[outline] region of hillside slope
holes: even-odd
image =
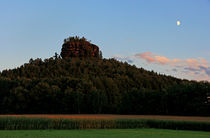
[[[71,58],[61,59],[56,57],[56,58],[45,59],[43,62],[41,59],[32,60],[18,68],[10,70],[4,70],[0,75],[0,113],[22,113],[51,113],[55,114],[66,113],[109,113],[132,114],[161,114],[192,115],[204,115],[209,114],[209,105],[207,102],[207,94],[210,89],[209,83],[199,82],[201,83],[186,81],[168,76],[158,74],[153,72],[147,71],[142,68],[137,68],[126,63],[119,62],[114,59],[86,58]]]
[[[130,64],[120,62],[114,59],[107,59],[85,58],[74,58],[62,59],[58,58],[56,59],[52,58],[43,60],[39,59],[34,60],[32,59],[26,64],[16,69],[10,70],[5,70],[1,73],[1,77],[9,78],[13,80],[22,78],[35,79],[49,78],[52,79],[66,77],[88,80],[93,82],[97,77],[97,82],[105,81],[103,79],[109,79],[110,81],[114,81],[114,85],[116,83],[117,87],[121,87],[125,87],[125,82],[127,90],[134,88],[141,88],[157,90],[164,89],[175,84],[181,84],[183,80],[172,77],[163,75],[159,75],[156,73],[144,70],[143,68],[138,68],[134,66],[128,65]],[[92,84],[97,88],[102,89],[94,83]],[[123,88],[122,91],[126,89]]]

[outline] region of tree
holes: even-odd
[[[99,58],[102,59],[104,57],[102,55],[102,51],[99,51]]]
[[[58,55],[56,51],[55,54],[53,57],[56,59],[60,58],[59,57],[59,53]]]

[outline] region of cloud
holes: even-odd
[[[145,59],[147,62],[152,63],[150,62],[155,62],[155,60],[153,56],[155,56],[150,52],[143,52],[145,53],[140,53],[135,55],[135,57]]]
[[[155,70],[160,72],[164,70],[167,74],[174,75],[180,78],[185,78],[193,80],[206,80],[210,81],[210,63],[205,59],[200,57],[198,58],[190,58],[186,59],[174,58],[170,58],[160,55],[155,54],[151,52],[146,52],[142,53],[133,53],[132,55],[124,56],[119,54],[117,55],[111,56],[114,58],[121,61],[125,61],[131,64],[134,64],[142,66],[150,70],[154,70],[154,68],[156,68]],[[145,64],[145,63],[149,63],[150,64]]]
[[[177,72],[177,69],[175,68],[173,68],[172,71]]]
[[[131,64],[131,63],[135,63],[134,62],[131,58],[131,57],[124,56],[117,54],[119,55],[114,55],[113,58],[114,58],[121,61],[125,61]]]
[[[137,58],[140,58],[144,60],[149,63],[154,63],[162,65],[168,65],[172,66],[181,67],[186,66],[191,68],[196,67],[198,68],[200,66],[207,68],[210,67],[209,62],[206,60],[202,58],[192,59],[194,58],[186,59],[177,59],[179,58],[170,59],[164,56],[160,56],[150,52],[143,52],[145,53],[141,53],[135,54],[136,59]]]
[[[166,57],[162,56],[159,56],[154,54],[150,52],[143,52],[145,53],[141,53],[135,54],[136,59],[137,58],[140,58],[145,60],[149,63],[155,63],[165,65],[169,63],[170,62],[176,62],[179,60],[175,59],[171,60]]]
[[[155,56],[156,61],[160,63],[161,64],[167,64],[170,60],[167,58],[163,56]]]
[[[200,69],[189,67],[187,67],[183,68],[186,70],[195,72],[200,71]]]
[[[210,67],[208,67],[200,66],[200,69],[205,71],[208,76],[210,76]]]
[[[203,74],[201,75],[206,76],[203,78],[208,78],[210,81],[210,64],[206,59],[202,58],[197,58],[181,59],[177,58],[171,59],[164,56],[162,56],[155,54],[151,52],[146,52],[142,53],[138,53],[133,56],[138,59],[142,59],[148,63],[160,65],[162,66],[163,65],[168,66],[173,68],[172,70],[173,72],[184,71],[185,75],[190,75],[197,78],[198,79],[199,77],[197,76]],[[199,78],[202,79],[202,77]]]

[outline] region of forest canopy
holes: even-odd
[[[26,114],[47,113],[58,114],[83,113],[100,114],[104,113],[131,114],[162,114],[185,115],[210,115],[210,107],[207,99],[207,95],[210,89],[209,83],[205,82],[197,82],[178,79],[170,76],[161,75],[154,72],[147,71],[142,68],[139,68],[132,66],[125,62],[119,62],[114,59],[82,58],[75,58],[61,59],[56,57],[43,60],[39,59],[32,60],[18,68],[10,70],[4,70],[0,75],[0,113],[3,114],[13,113]]]

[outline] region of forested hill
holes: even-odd
[[[97,89],[101,89],[103,90],[107,87],[112,87],[107,85],[113,85],[117,92],[122,92],[126,90],[130,90],[134,88],[140,89],[159,90],[165,89],[173,85],[182,83],[183,81],[179,79],[172,77],[162,75],[158,75],[157,73],[147,71],[142,68],[137,68],[128,64],[117,61],[113,59],[102,59],[102,53],[99,49],[99,47],[91,43],[86,38],[77,36],[75,37],[71,37],[64,39],[64,43],[63,43],[60,56],[56,53],[54,57],[47,59],[43,61],[40,59],[30,59],[29,63],[27,63],[20,67],[16,69],[10,70],[6,70],[0,73],[1,77],[8,78],[12,80],[16,80],[27,79],[31,80],[50,79],[64,79],[62,78],[78,79],[90,83],[91,86]]]
[[[0,73],[0,114],[6,114],[10,113],[19,114],[28,114],[44,113],[61,114],[65,113],[68,114],[72,113],[76,114],[81,113],[95,113],[99,114],[106,113],[112,114],[116,113],[121,114],[162,114],[185,115],[210,115],[210,105],[207,97],[210,95],[210,84],[206,82],[197,82],[178,79],[170,76],[161,75],[156,73],[132,66],[127,63],[120,62],[114,59],[102,59],[102,53],[96,45],[92,44],[84,38],[76,37],[65,38],[60,57],[57,53],[54,57],[42,61],[41,59],[30,59],[29,63],[27,63],[15,69],[9,70],[5,70]]]
[[[31,60],[27,63],[16,69],[8,70],[4,70],[0,75],[0,113],[19,113],[23,114],[32,113],[51,113],[55,114],[66,113],[109,113],[132,114],[165,114],[188,115],[206,115],[210,114],[209,105],[207,99],[207,94],[210,89],[209,83],[184,81],[173,77],[162,75],[129,65],[128,63],[119,62],[114,59],[88,58],[75,57],[73,58],[62,59],[55,56],[54,58],[50,58],[43,61],[40,59]]]
[[[68,78],[71,79],[81,80],[86,83],[90,83],[91,86],[97,89],[104,89],[107,87],[109,87],[108,84],[117,89],[117,91],[122,92],[126,90],[129,90],[133,88],[142,89],[158,90],[165,89],[173,85],[182,83],[182,80],[172,77],[158,74],[154,72],[147,71],[142,68],[138,68],[134,66],[132,66],[125,62],[125,63],[120,62],[114,59],[109,59],[87,58],[70,58],[66,59],[56,58],[50,58],[43,61],[40,59],[31,60],[27,63],[20,67],[16,69],[10,70],[5,70],[1,73],[1,77],[8,78],[12,80],[20,80],[25,79],[29,80],[52,79],[52,80]]]

